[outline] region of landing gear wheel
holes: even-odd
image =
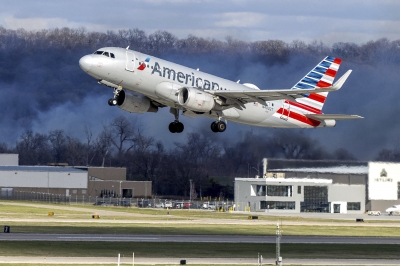
[[[169,125],[169,131],[172,133],[179,133],[183,132],[184,129],[184,125],[180,122],[174,121],[176,122],[171,122]]]
[[[175,122],[171,122],[169,125],[169,131],[172,133],[176,133],[176,127]]]
[[[219,121],[217,124],[218,133],[219,132],[224,132],[226,129],[226,123],[222,121]]]
[[[215,122],[212,122],[211,127],[212,132],[213,132],[217,133],[218,131],[217,122],[213,121]]]
[[[112,98],[108,100],[108,104],[111,106],[116,106],[118,101],[117,100],[116,98]]]
[[[184,127],[183,123],[179,122],[177,122],[175,128],[176,126],[176,132],[179,133],[183,132],[184,128]]]

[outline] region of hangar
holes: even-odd
[[[235,203],[255,211],[284,212],[317,212],[340,213],[362,213],[369,210],[383,212],[389,207],[396,204],[400,204],[400,163],[374,162],[335,161],[297,160],[270,159],[263,159],[263,176],[254,178],[235,178]]]
[[[126,168],[102,167],[83,167],[61,166],[18,166],[18,154],[0,154],[0,193],[1,197],[12,197],[14,193],[29,192],[46,193],[75,198],[80,198],[84,197],[88,198],[103,197],[147,198],[152,196],[152,185],[151,181],[126,181]]]

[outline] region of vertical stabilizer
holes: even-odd
[[[332,86],[333,82],[341,63],[341,59],[329,56],[324,59],[313,69],[295,85],[292,89],[304,89],[323,88],[327,87]],[[307,97],[297,99],[297,102],[305,105],[320,111],[322,109],[328,94],[328,92],[323,92],[321,93],[313,93],[305,95]]]

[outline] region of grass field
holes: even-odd
[[[209,225],[193,224],[139,223],[125,223],[121,224],[107,223],[82,223],[76,222],[72,223],[36,222],[7,222],[5,225],[11,226],[11,233],[45,233],[60,234],[64,233],[69,234],[132,234],[141,235],[145,234],[166,235],[172,235],[176,234],[187,235],[261,235],[259,236],[275,235],[277,228],[273,225],[254,225],[250,226],[246,225],[216,224]],[[321,226],[309,225],[304,225],[300,226],[292,225],[283,225],[283,234],[289,236],[359,236],[382,237],[400,237],[400,228],[384,227],[369,227],[363,226],[357,227],[335,226],[319,225]]]
[[[341,221],[328,219],[312,219],[292,217],[260,216],[260,221],[252,221],[248,224],[231,224],[232,221],[247,220],[247,214],[224,213],[190,210],[168,210],[171,214],[167,215],[167,210],[101,207],[93,206],[58,205],[36,204],[32,206],[27,202],[12,202],[18,205],[8,205],[0,204],[0,225],[11,225],[11,233],[18,233],[115,234],[130,234],[134,235],[147,234],[216,235],[275,235],[275,225],[261,222],[270,220],[274,221],[281,220],[283,225],[283,237],[290,235],[319,236],[391,236],[400,237],[400,228],[396,227],[376,226],[364,226],[369,223],[348,226],[346,220]],[[258,253],[262,254],[265,258],[273,258],[275,254],[275,244],[233,243],[192,243],[108,242],[92,242],[0,241],[0,256],[54,256],[99,257],[116,257],[119,252],[123,256],[131,256],[133,251],[137,257],[146,257],[225,258],[256,258]],[[399,245],[384,245],[366,244],[362,245],[346,244],[282,244],[281,254],[286,258],[394,259],[400,259]],[[91,219],[92,214],[101,211],[111,212],[110,216],[105,216],[110,219],[105,221],[103,216],[98,220]],[[56,216],[47,216],[48,211],[54,211]],[[302,225],[290,224],[284,222],[302,222]],[[207,224],[208,219],[213,219],[212,223]],[[22,221],[25,217],[29,221]],[[118,214],[113,217],[112,213]]]

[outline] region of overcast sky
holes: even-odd
[[[48,0],[0,0],[0,25],[8,29],[14,29],[23,28],[29,30],[38,30],[46,28],[67,27],[73,28],[84,27],[90,31],[102,31],[135,28],[141,29],[150,34],[158,30],[165,30],[172,33],[180,38],[184,38],[191,34],[200,37],[223,40],[227,36],[231,36],[237,39],[251,41],[277,39],[289,42],[297,39],[309,42],[315,40],[330,44],[337,42],[354,42],[360,44],[383,37],[393,40],[400,39],[400,1],[394,0],[341,0],[331,1],[309,0],[302,1],[294,0],[211,0],[207,1],[187,0],[117,0],[113,1],[97,0],[70,0],[66,1]]]

